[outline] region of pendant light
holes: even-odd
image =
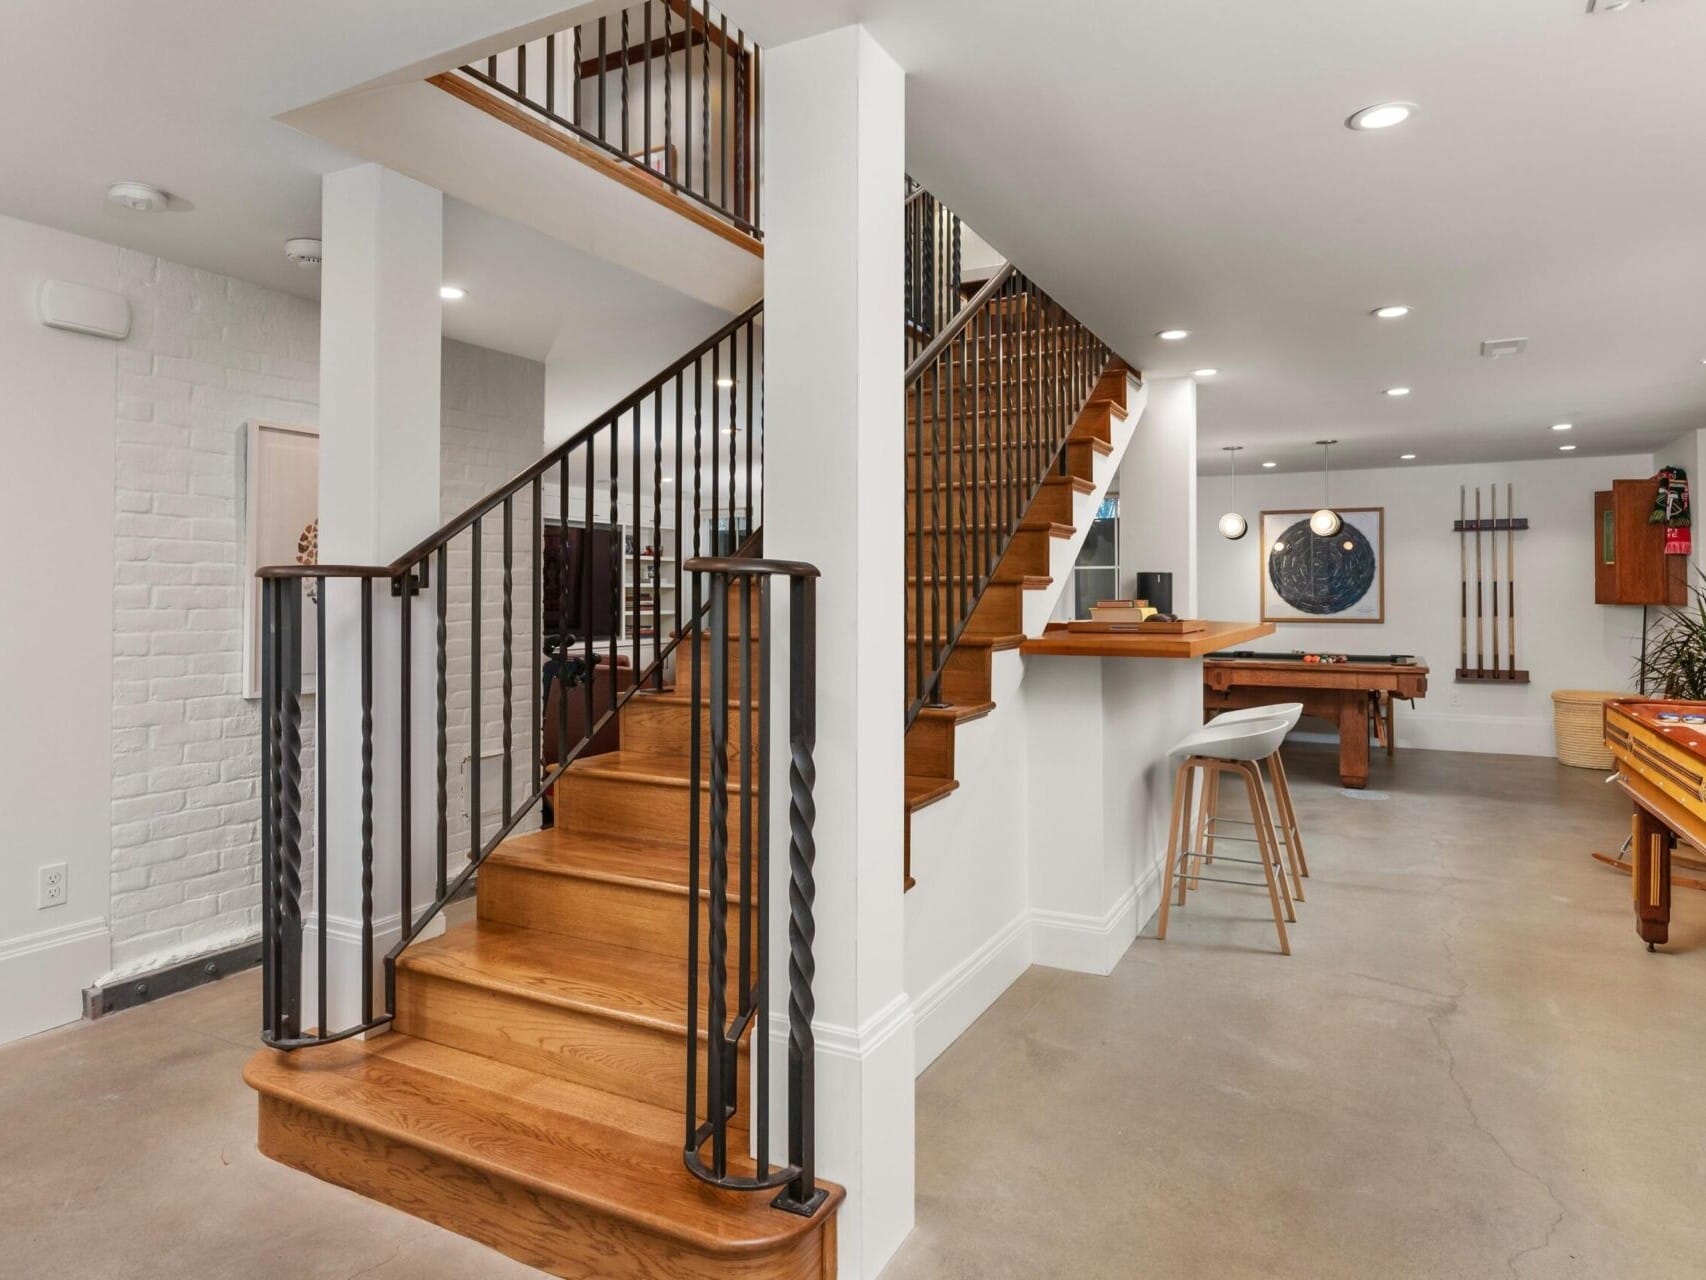
[[[1310,518],[1310,528],[1319,537],[1331,537],[1338,533],[1342,525],[1341,516],[1330,506],[1329,485],[1329,449],[1337,440],[1320,440],[1316,442],[1323,448],[1323,506],[1314,512]]]
[[[1236,509],[1236,453],[1243,450],[1243,446],[1223,446],[1223,451],[1228,453],[1231,466],[1231,503],[1232,509],[1221,516],[1218,522],[1218,529],[1221,535],[1229,540],[1236,541],[1246,535],[1248,527],[1247,520]]]

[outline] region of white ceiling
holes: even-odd
[[[1552,455],[1551,422],[1570,419],[1582,453],[1642,450],[1706,423],[1706,75],[1706,4],[1659,0],[1589,17],[1583,0],[1056,0],[1040,24],[1035,0],[730,0],[731,16],[769,46],[859,17],[909,71],[909,167],[1152,376],[1221,368],[1201,396],[1204,457],[1233,442],[1289,467],[1314,467],[1313,439],[1337,436],[1336,465],[1381,465],[1408,451],[1434,462]],[[158,5],[17,0],[7,7],[0,82],[0,210],[304,294],[315,282],[282,260],[282,240],[317,228],[319,176],[353,158],[275,121],[280,114],[408,67],[450,64],[453,52],[498,31],[551,19],[563,0],[244,0],[170,0],[168,22]],[[448,314],[454,336],[540,355],[539,274],[514,273],[518,301],[471,280],[476,305]],[[139,219],[104,204],[104,184],[120,176],[151,180],[195,207]],[[1353,134],[1340,123],[1354,108],[1397,97],[1421,104],[1413,123],[1384,134]],[[1475,355],[1482,338],[1529,337],[1528,355],[1493,363]],[[1411,319],[1382,325],[1367,310],[1397,300],[1418,307]],[[1194,331],[1186,344],[1158,344],[1151,335],[1170,324]],[[452,206],[446,252],[452,270],[463,220]],[[1379,394],[1399,382],[1416,390],[1403,402]]]
[[[1338,465],[1392,465],[1403,451],[1430,463],[1557,455],[1551,423],[1571,420],[1581,453],[1642,451],[1706,422],[1706,3],[1658,0],[1588,17],[1584,0],[1093,0],[1049,4],[1045,23],[1032,0],[748,0],[742,21],[768,42],[856,14],[907,70],[909,168],[1151,375],[1223,370],[1201,393],[1202,452],[1211,469],[1225,469],[1219,445],[1239,443],[1287,468],[1319,465],[1313,439],[1339,437]],[[1351,133],[1341,122],[1358,107],[1399,98],[1421,105],[1412,123],[1385,133]],[[1483,338],[1530,337],[1528,355],[1494,362],[1476,354]],[[1418,308],[1407,321],[1376,323],[1367,312],[1394,301]],[[1160,344],[1152,334],[1173,325],[1193,331],[1186,343]],[[1415,388],[1404,401],[1381,395],[1393,384]]]

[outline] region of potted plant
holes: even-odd
[[[1642,651],[1636,666],[1637,687],[1645,692],[1671,699],[1706,701],[1706,593],[1702,589],[1706,576],[1696,569],[1689,589],[1690,605],[1666,609],[1644,636]]]

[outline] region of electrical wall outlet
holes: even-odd
[[[68,870],[66,862],[42,865],[38,870],[38,909],[45,909],[65,904],[68,899]]]

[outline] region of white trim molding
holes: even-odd
[[[82,990],[110,967],[111,937],[107,920],[92,918],[23,936],[0,945],[0,1044],[80,1019],[82,1013]]]
[[[916,1018],[916,1070],[921,1072],[975,1022],[1033,963],[1033,931],[1031,914],[1023,910],[984,943],[931,986],[913,1002]]]

